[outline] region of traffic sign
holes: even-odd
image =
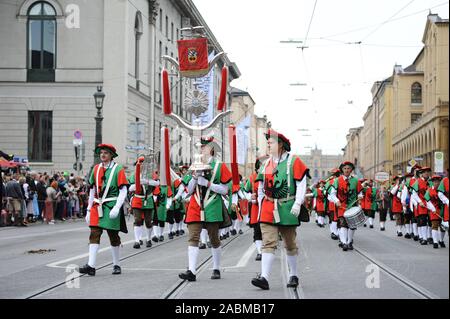
[[[73,169],[77,171],[80,170],[82,170],[82,163],[78,163],[78,170],[77,167],[77,163],[74,163],[73,165]]]
[[[145,150],[147,147],[148,146],[142,145],[135,146],[127,145],[125,148],[125,149],[130,150]]]
[[[413,166],[418,162],[414,159],[412,159],[408,162],[409,166],[413,167],[411,166]]]
[[[385,172],[377,172],[375,175],[375,180],[378,181],[382,182],[387,181],[388,181],[390,177],[389,173]]]
[[[82,139],[82,132],[80,130],[76,130],[74,133],[74,138],[77,139]]]

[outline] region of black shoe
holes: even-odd
[[[370,225],[370,228],[373,229],[375,227],[372,225]]]
[[[228,231],[225,235],[226,240],[228,237],[229,239],[230,234]]]
[[[428,244],[427,240],[421,240],[420,244],[423,245],[427,245]]]
[[[139,240],[139,244],[142,245],[143,245],[143,241],[141,240]]]
[[[180,230],[180,235],[184,235],[185,234],[184,230]]]
[[[138,249],[140,249],[140,243],[139,242],[135,242],[133,248]]]
[[[404,238],[409,239],[411,238],[411,235],[408,233],[406,233],[404,237]]]
[[[339,242],[338,247],[343,248],[343,243],[341,242]]]
[[[96,271],[95,268],[91,267],[87,264],[86,264],[82,266],[80,266],[78,272],[84,274],[88,274],[90,276],[95,276]]]
[[[159,240],[157,236],[153,236],[152,239],[153,242],[158,242]]]
[[[397,236],[400,237],[404,236],[403,235],[402,232],[397,232]]]
[[[149,240],[146,242],[146,246],[147,248],[152,247],[152,244],[151,240]]]
[[[297,288],[299,284],[299,280],[297,276],[291,276],[288,283],[287,282],[287,287],[290,288]]]
[[[419,236],[415,236],[413,237],[414,241],[418,241],[419,240]]]
[[[269,286],[268,282],[264,277],[260,276],[260,277],[253,278],[251,282],[254,286],[258,287],[264,290],[269,290]]]
[[[257,261],[261,261],[262,257],[262,255],[261,254],[257,254],[255,260]]]
[[[234,228],[232,231],[231,229],[231,235],[234,236],[238,233],[237,232]]]
[[[433,239],[432,238],[428,238],[428,242],[429,244],[433,244]]]
[[[380,227],[380,231],[385,231],[385,228],[383,226],[381,229]]]
[[[112,274],[115,275],[121,274],[121,267],[117,265],[115,265],[113,266],[113,270]]]
[[[199,245],[199,249],[206,249],[206,244],[203,243]]]
[[[207,247],[210,248],[212,248],[212,246],[211,242],[208,241],[207,243]]]
[[[348,249],[348,245],[347,244],[343,244],[342,248],[344,250],[342,251],[347,251]]]
[[[169,239],[173,239],[174,237],[174,235],[171,231],[168,236]]]
[[[367,227],[367,225],[365,224],[362,226]]]
[[[221,278],[220,271],[216,269],[214,269],[212,275],[211,274],[211,279],[219,279]]]
[[[180,235],[180,231],[178,229],[175,233],[176,236],[178,237]]]
[[[331,239],[334,240],[338,240],[339,237],[333,233],[331,233]]]
[[[164,241],[164,237],[162,234],[159,238],[160,243],[161,242]]]
[[[224,240],[224,237],[221,235],[219,238],[221,241]]]
[[[350,243],[346,246],[348,246],[348,250],[353,250],[354,248],[353,249],[353,245],[354,244]]]
[[[437,243],[433,243],[433,248],[435,249],[439,248],[439,244]]]
[[[241,235],[243,234],[243,231],[240,229],[238,233]]]
[[[182,279],[190,281],[196,281],[196,275],[195,275],[189,270],[185,271],[187,272],[181,273],[179,274],[179,278]]]
[[[445,248],[446,248],[446,246],[444,242],[445,241],[440,241],[439,243],[440,247]]]

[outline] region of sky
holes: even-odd
[[[363,126],[362,118],[372,100],[371,90],[373,83],[391,76],[395,63],[406,67],[413,63],[423,46],[421,42],[429,10],[448,20],[449,1],[429,0],[281,0],[276,1],[262,0],[193,0],[198,9],[231,61],[236,63],[242,75],[231,82],[232,86],[248,91],[255,102],[255,113],[259,116],[267,115],[274,129],[284,134],[291,140],[293,153],[307,154],[316,146],[326,154],[342,154],[349,128]],[[288,40],[301,41],[303,43],[279,43]],[[303,84],[294,87],[294,83]]]

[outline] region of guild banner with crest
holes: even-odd
[[[192,39],[178,40],[178,52],[179,60],[180,72],[182,76],[188,76],[192,77],[198,74],[202,74],[209,69],[208,58],[208,46],[206,38],[196,38]]]

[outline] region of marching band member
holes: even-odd
[[[391,195],[392,195],[391,208],[392,213],[393,213],[396,220],[397,234],[398,238],[399,237],[403,236],[402,229],[404,224],[404,220],[403,207],[401,199],[401,176],[395,176],[393,179],[393,185],[390,191]]]
[[[429,174],[431,172],[431,168],[427,167],[423,167],[419,169],[419,177],[413,185],[412,187],[413,191],[412,197],[418,205],[417,209],[418,221],[418,226],[420,241],[420,245],[427,245],[428,233],[427,234],[428,216],[428,210],[426,205],[425,194],[428,188],[428,184]]]
[[[157,237],[160,242],[164,241],[164,237],[163,232],[164,234],[165,223],[167,220],[168,212],[172,204],[173,198],[173,194],[171,185],[158,185],[153,192],[155,201],[157,204],[156,214],[157,216],[157,226],[155,232]]]
[[[178,237],[181,233],[183,221],[184,216],[186,211],[184,203],[184,200],[187,194],[186,189],[183,182],[183,178],[187,173],[189,166],[183,165],[179,167],[180,178],[174,181],[173,185],[175,194],[172,205],[174,222],[175,222],[175,230],[174,235]]]
[[[96,256],[99,248],[100,240],[103,230],[106,230],[110,240],[113,263],[113,275],[121,274],[121,269],[119,265],[119,249],[121,242],[119,235],[119,231],[127,233],[123,210],[122,206],[127,196],[127,192],[128,182],[123,167],[112,160],[118,156],[114,146],[110,144],[99,144],[95,150],[95,154],[100,156],[101,163],[96,165],[92,171],[89,182],[91,186],[86,216],[86,221],[90,227],[89,248],[89,258],[88,263],[78,268],[80,273],[86,273],[91,276],[95,276]]]
[[[324,192],[327,200],[327,205],[326,207],[328,212],[328,216],[330,221],[330,225],[331,239],[336,240],[340,239],[339,238],[339,231],[337,225],[338,218],[337,215],[337,210],[335,205],[331,198],[330,199],[331,188],[334,183],[335,179],[339,177],[341,172],[338,168],[336,168],[331,171],[332,175],[326,183],[324,188]]]
[[[325,183],[324,179],[319,181],[319,182],[313,190],[313,208],[316,212],[318,216],[318,226],[321,227],[326,227],[324,226],[325,204],[325,199],[324,195],[323,190]]]
[[[205,162],[211,164],[212,170],[204,175],[196,173],[191,176],[188,185],[188,192],[191,197],[190,203],[186,214],[186,218],[185,222],[188,224],[189,238],[188,254],[189,266],[187,271],[179,274],[179,278],[191,281],[196,281],[196,267],[199,250],[199,239],[201,231],[204,227],[207,229],[212,246],[213,268],[211,279],[221,279],[220,270],[221,244],[219,238],[219,227],[223,219],[223,208],[222,195],[227,195],[228,191],[228,184],[231,180],[232,176],[230,171],[224,163],[222,163],[215,158],[215,152],[219,149],[219,145],[215,142],[213,137],[210,138],[201,138],[201,149]],[[199,195],[201,191],[203,196]]]
[[[253,230],[253,240],[256,247],[257,253],[255,260],[260,261],[262,257],[262,235],[260,225],[258,220],[258,216],[259,208],[257,198],[258,188],[260,181],[257,181],[258,172],[262,164],[262,161],[266,159],[258,158],[255,163],[255,172],[250,175],[244,188],[244,190],[247,194],[251,194],[251,206],[249,211],[250,217],[249,225]]]
[[[151,247],[152,243],[151,241],[153,228],[152,219],[155,207],[152,194],[155,186],[159,186],[159,181],[145,178],[142,181],[140,177],[141,166],[144,161],[144,157],[139,157],[135,164],[136,166],[135,174],[134,172],[129,179],[130,186],[129,191],[135,193],[131,198],[131,207],[135,219],[134,226],[135,244],[132,248],[139,249],[141,245],[141,239],[143,231],[143,222],[144,220],[147,231],[147,238],[146,247]]]
[[[366,187],[363,188],[363,191],[364,197],[362,201],[364,203],[364,207],[362,204],[362,208],[364,209],[365,213],[368,218],[367,220],[369,224],[370,228],[373,228],[373,221],[375,216],[375,212],[377,209],[377,205],[375,200],[376,198],[377,193],[377,189],[373,186],[373,181],[371,180],[362,180],[364,181],[360,181],[365,183]],[[365,222],[364,227],[366,227],[366,223]]]
[[[269,289],[268,281],[278,242],[278,233],[280,233],[284,241],[287,254],[287,261],[289,268],[289,281],[287,287],[298,287],[298,278],[297,263],[298,249],[296,241],[296,229],[300,225],[299,218],[301,207],[305,199],[307,185],[306,178],[308,174],[308,169],[298,156],[294,156],[289,153],[291,149],[290,141],[283,135],[271,129],[264,135],[266,135],[270,157],[261,168],[256,180],[260,182],[258,188],[259,219],[263,242],[261,268],[261,275],[252,279],[251,283],[255,286],[265,290]]]
[[[441,209],[440,201],[438,196],[438,192],[437,190],[439,186],[441,181],[441,176],[435,175],[431,177],[432,184],[434,185],[429,187],[424,197],[427,203],[427,207],[429,211],[429,218],[431,221],[432,226],[432,230],[433,248],[437,249],[440,246],[445,249],[444,238],[445,232],[440,231],[441,222],[442,218],[440,213]]]
[[[443,203],[443,207],[441,210],[441,214],[443,219],[442,221],[442,225],[447,229],[448,229],[449,215],[449,179],[448,175],[449,173],[449,169],[447,169],[447,176],[443,178],[437,190],[438,190],[438,196],[442,203]]]
[[[413,214],[412,215],[412,225],[414,237],[413,236],[414,241],[418,241],[419,239],[418,222],[418,211],[417,206],[418,204],[413,196],[413,188],[412,188],[419,176],[420,165],[416,164],[411,168],[411,172],[413,175],[410,179],[408,184],[410,199],[410,208]]]
[[[355,177],[351,176],[351,174],[354,169],[354,163],[346,161],[339,166],[342,175],[337,178],[331,188],[330,197],[337,207],[338,211],[338,223],[340,240],[341,242],[343,251],[352,250],[353,248],[353,237],[356,229],[350,229],[344,216],[345,211],[352,207],[358,206],[358,197],[360,200],[363,196],[361,192],[362,188],[361,182]]]
[[[408,186],[410,182],[410,178],[414,176],[413,174],[409,173],[404,176],[404,181],[400,184],[401,188],[401,202],[403,211],[404,221],[404,225],[406,228],[406,233],[404,237],[404,238],[409,239],[414,238],[413,228],[412,227],[412,223],[411,225],[413,213],[410,207],[410,197],[409,188]]]

